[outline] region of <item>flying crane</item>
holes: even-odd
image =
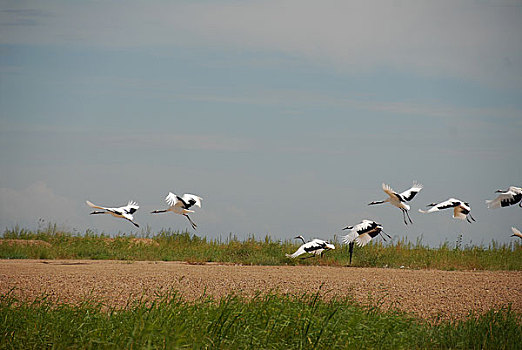
[[[356,225],[343,228],[343,230],[351,230],[350,233],[342,237],[344,243],[349,245],[350,260],[350,264],[351,264],[353,252],[353,248],[355,243],[360,247],[362,247],[369,243],[373,238],[380,234],[384,241],[386,240],[382,234],[384,234],[391,239],[391,236],[384,232],[382,225],[374,221],[365,219],[360,223]]]
[[[405,224],[407,225],[406,217],[408,218],[410,223],[413,223],[408,213],[410,206],[406,202],[410,201],[420,192],[423,187],[421,184],[414,182],[413,186],[409,189],[401,193],[396,192],[388,185],[383,183],[382,186],[383,191],[388,194],[389,198],[379,201],[374,201],[368,204],[369,205],[383,204],[387,202],[395,206],[401,210],[403,214],[403,219]]]
[[[186,217],[189,221],[194,230],[197,226],[188,215],[190,213],[194,213],[194,211],[188,209],[194,206],[201,207],[202,198],[198,196],[191,194],[183,194],[181,197],[171,192],[164,198],[169,208],[162,210],[155,210],[150,213],[164,213],[170,211],[176,214],[182,215]]]
[[[432,203],[427,206],[432,208],[426,211],[419,209],[419,212],[424,213],[431,213],[446,209],[453,208],[453,218],[462,220],[466,220],[467,222],[471,223],[470,218],[472,221],[476,221],[472,216],[470,212],[471,210],[469,203],[453,198],[447,200],[439,203]]]
[[[291,258],[295,258],[303,254],[308,253],[321,256],[324,251],[331,250],[335,249],[335,246],[326,241],[319,239],[313,239],[312,241],[306,242],[303,236],[300,235],[294,238],[297,239],[301,239],[304,243],[292,254],[286,254],[286,257]]]
[[[103,211],[94,211],[89,214],[109,214],[115,217],[119,218],[123,218],[129,221],[138,228],[139,226],[137,223],[132,220],[134,220],[133,215],[139,208],[138,204],[133,201],[129,201],[127,205],[125,206],[115,208],[105,207],[98,206],[94,204],[87,200],[86,204],[92,208],[100,209]]]
[[[487,203],[488,208],[492,208],[507,207],[519,203],[519,206],[522,207],[522,188],[513,186],[511,186],[506,190],[498,190],[494,192],[501,194],[493,200],[486,200],[486,205]]]

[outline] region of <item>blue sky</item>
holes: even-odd
[[[436,245],[446,240],[453,242],[461,232],[466,243],[510,242],[510,226],[522,227],[520,207],[488,211],[483,200],[495,198],[494,190],[522,184],[522,1],[399,1],[390,2],[372,1],[109,1],[105,2],[31,1],[4,1],[0,6],[0,165],[0,222],[3,227],[35,227],[40,218],[80,232],[88,228],[111,234],[137,231],[127,222],[108,217],[90,216],[85,200],[108,206],[122,205],[132,198],[141,204],[135,221],[156,231],[162,228],[189,229],[188,221],[176,215],[151,216],[148,212],[164,207],[166,193],[194,193],[203,197],[203,208],[194,214],[199,236],[216,237],[230,234],[284,239],[296,236],[331,238],[342,233],[341,228],[368,218],[381,222],[389,234]],[[368,202],[386,198],[380,187],[384,181],[400,192],[417,180],[426,186],[411,204],[414,224],[405,228],[400,211],[390,206],[367,207]],[[452,219],[450,213],[420,214],[418,208],[451,197],[468,201],[478,222],[472,225]]]

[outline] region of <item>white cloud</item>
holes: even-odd
[[[279,52],[321,64],[330,65],[338,71],[357,72],[388,67],[429,75],[458,77],[486,82],[496,85],[520,85],[522,74],[522,43],[519,38],[522,31],[522,3],[514,1],[491,2],[463,1],[343,1],[318,1],[288,0],[284,1],[214,2],[126,2],[124,7],[118,2],[93,3],[59,2],[32,3],[26,8],[18,3],[12,7],[5,6],[0,18],[3,34],[1,42],[9,44],[65,44],[113,47],[149,47],[183,45]]]
[[[5,226],[20,224],[23,227],[33,226],[40,219],[44,219],[45,221],[59,224],[76,223],[84,221],[77,215],[76,208],[76,203],[68,198],[58,195],[42,181],[38,181],[23,189],[19,190],[4,187],[0,188],[0,222]]]

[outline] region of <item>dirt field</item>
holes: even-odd
[[[319,291],[325,297],[350,295],[363,304],[382,302],[383,308],[392,307],[413,313],[420,317],[432,319],[438,316],[445,318],[459,318],[467,315],[468,311],[473,310],[479,313],[511,303],[514,310],[522,314],[522,272],[458,271],[414,270],[308,266],[245,266],[212,264],[192,265],[181,262],[134,262],[78,260],[0,260],[0,291],[2,295],[13,289],[14,294],[30,300],[45,293],[61,301],[75,303],[86,297],[95,298],[116,306],[124,306],[128,300],[144,296],[151,297],[157,292],[176,290],[188,300],[194,300],[204,293],[217,297],[232,293],[250,296],[259,291],[273,291],[296,294]]]

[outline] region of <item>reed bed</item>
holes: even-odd
[[[326,252],[322,257],[289,259],[284,255],[296,250],[299,245],[296,241],[275,240],[268,236],[258,241],[253,237],[243,240],[231,235],[224,239],[208,239],[189,232],[181,232],[170,230],[162,230],[158,233],[144,232],[139,235],[131,235],[121,234],[115,237],[95,233],[89,230],[83,233],[73,233],[58,229],[56,225],[51,225],[37,230],[29,230],[17,227],[5,230],[0,241],[0,259],[99,259],[145,261],[184,261],[196,263],[215,262],[256,265],[312,265],[347,266],[349,262],[348,246],[339,244],[335,239],[336,250]],[[414,243],[403,240],[387,244],[375,240],[363,248],[355,247],[352,266],[361,267],[375,267],[453,270],[522,270],[522,246],[518,240],[505,244],[500,244],[493,241],[487,246],[463,246],[458,242],[445,242],[434,248],[423,244],[420,240]],[[29,244],[21,244],[22,240]]]

